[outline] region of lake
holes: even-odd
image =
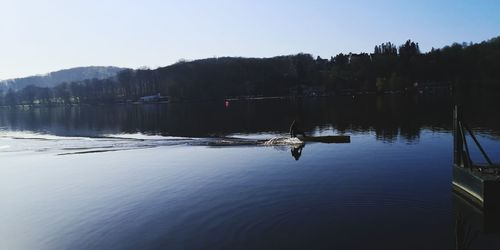
[[[155,105],[136,105],[0,108],[0,249],[500,249],[500,230],[483,226],[483,219],[488,217],[452,192],[452,117],[453,101],[448,97],[361,96],[351,97],[244,101],[222,102],[178,103]],[[477,100],[464,104],[464,116],[493,161],[500,162],[500,108],[487,100]],[[307,143],[301,146],[287,140],[290,123],[295,119],[299,119],[308,135],[351,135],[351,143]],[[484,161],[476,149],[471,152],[475,161]],[[278,138],[278,143],[266,145],[259,142]]]

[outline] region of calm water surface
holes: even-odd
[[[0,249],[465,249],[470,242],[470,249],[500,249],[500,225],[485,227],[482,218],[489,217],[455,195],[451,187],[452,136],[451,131],[451,100],[421,98],[407,100],[397,97],[360,97],[352,98],[231,102],[227,108],[223,103],[202,103],[131,106],[123,105],[0,109]],[[500,111],[492,104],[476,102],[465,107],[465,116],[493,160],[500,163]],[[261,145],[262,140],[287,137],[288,127],[294,118],[300,118],[307,133],[318,135],[346,134],[351,136],[351,142],[340,144],[306,143],[297,158],[298,146],[284,140],[274,145]],[[483,161],[476,150],[472,152],[476,161]]]

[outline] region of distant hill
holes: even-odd
[[[69,82],[82,81],[88,79],[104,79],[115,76],[121,71],[127,68],[123,68],[108,66],[89,66],[87,67],[79,67],[61,70],[42,75],[31,76],[22,78],[11,79],[0,81],[0,90],[7,90],[10,88],[17,91],[22,89],[29,85],[33,85],[39,87],[53,87],[64,82]]]
[[[286,96],[322,96],[376,94],[404,94],[411,97],[419,94],[434,95],[450,95],[464,100],[471,96],[500,95],[500,36],[480,43],[456,43],[421,54],[418,44],[410,40],[399,46],[389,42],[375,46],[374,53],[342,54],[326,59],[303,53],[269,58],[249,58],[233,57],[211,58],[192,61],[181,61],[172,65],[155,69],[124,69],[114,68],[114,74],[105,74],[99,75],[90,69],[85,75],[85,70],[63,78],[64,71],[54,72],[35,81],[30,78],[18,79],[9,84],[19,89],[28,84],[39,84],[39,86],[28,86],[18,91],[5,91],[0,94],[0,105],[9,105],[99,103],[114,103],[133,102],[145,96],[158,95],[167,96],[170,101],[209,100],[223,100],[229,98],[244,98]],[[51,83],[55,84],[64,81],[53,88],[42,87]],[[52,79],[49,83],[43,82],[42,79]]]

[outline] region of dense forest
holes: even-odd
[[[159,94],[173,101],[194,100],[214,100],[233,97],[278,96],[307,96],[377,94],[430,94],[445,93],[459,96],[489,93],[500,93],[500,36],[477,44],[469,43],[455,44],[421,54],[418,43],[410,40],[399,46],[389,42],[375,46],[373,53],[339,54],[329,59],[315,58],[309,54],[301,54],[268,58],[238,58],[228,57],[179,62],[169,66],[155,69],[124,69],[115,76],[103,79],[96,78],[79,81],[63,82],[54,87],[42,87],[32,84],[18,90],[12,88],[0,90],[0,105],[11,105],[97,103],[113,103],[137,101],[140,97]]]

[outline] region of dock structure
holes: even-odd
[[[481,209],[488,210],[495,210],[500,209],[500,164],[493,163],[470,128],[463,122],[461,108],[455,105],[453,121],[453,138],[454,142],[453,169],[453,190],[476,205]],[[468,138],[472,139],[474,145],[478,148],[486,163],[475,163],[471,158],[469,148]]]

